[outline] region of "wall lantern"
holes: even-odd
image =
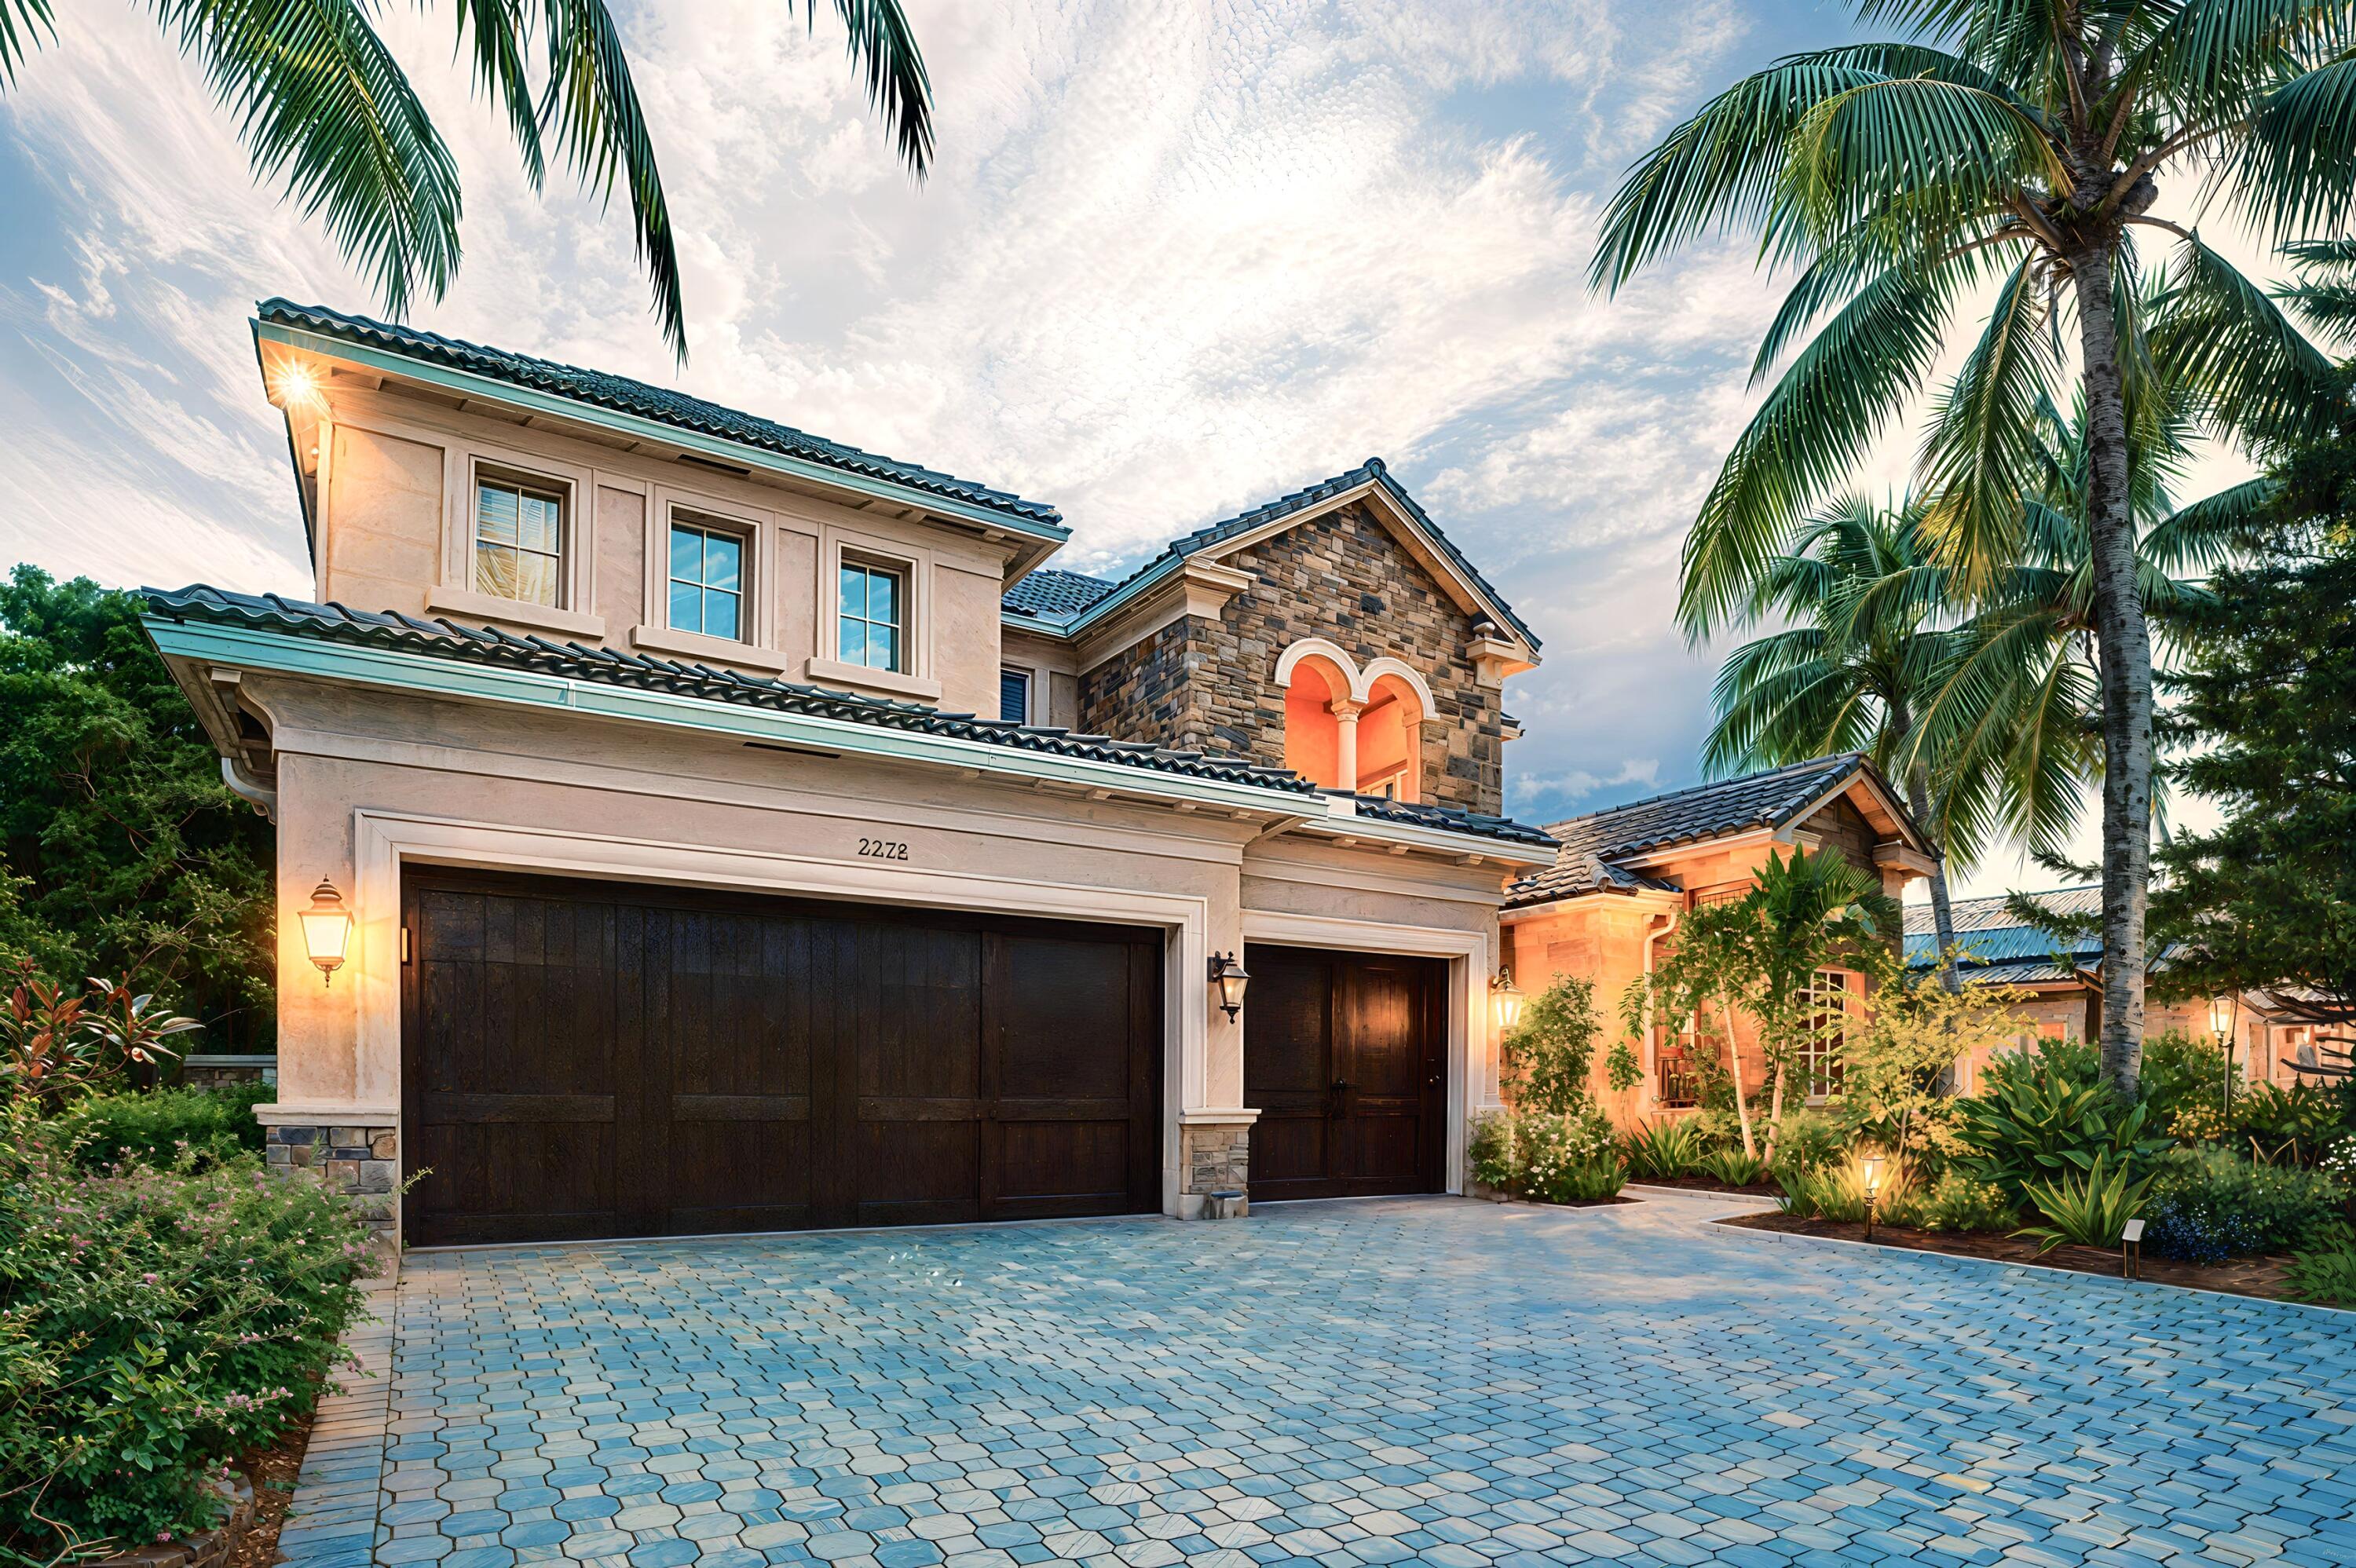
[[[1500,1031],[1510,1031],[1519,1021],[1526,998],[1513,980],[1509,966],[1502,966],[1491,985],[1490,997],[1494,1019]]]
[[[1215,954],[1210,956],[1208,967],[1209,978],[1217,990],[1218,1003],[1232,1021],[1239,1014],[1250,976],[1233,954]]]
[[[332,985],[332,973],[345,964],[354,918],[334,883],[324,876],[313,893],[311,903],[299,916],[309,960],[323,972],[323,984]]]

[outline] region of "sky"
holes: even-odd
[[[1711,677],[1730,643],[1692,649],[1672,623],[1678,543],[1755,398],[1748,367],[1779,293],[1740,238],[1694,247],[1609,299],[1586,285],[1601,211],[1631,160],[1710,93],[1779,55],[1848,37],[1847,7],[1778,0],[1262,0],[1255,4],[906,0],[937,91],[938,162],[921,185],[904,173],[854,85],[830,5],[811,30],[776,0],[616,5],[680,234],[691,361],[675,365],[648,311],[626,214],[578,195],[560,172],[531,191],[495,111],[471,95],[443,5],[381,8],[388,37],[455,149],[466,184],[463,266],[452,289],[407,317],[435,331],[641,378],[1057,505],[1075,533],[1056,565],[1117,573],[1176,535],[1380,455],[1543,637],[1546,662],[1507,688],[1526,735],[1508,751],[1508,810],[1538,823],[1698,782]],[[259,389],[247,319],[273,294],[369,313],[379,303],[316,224],[260,184],[199,74],[129,0],[78,0],[0,103],[0,558],[107,582],[310,592],[282,426]],[[1875,494],[1903,485],[1912,432],[1897,426],[1858,482]],[[1961,880],[1962,893],[2051,883],[2002,853]]]

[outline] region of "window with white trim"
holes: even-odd
[[[1849,977],[1845,971],[1826,969],[1815,971],[1807,993],[1808,1029],[1800,1048],[1805,1095],[1811,1100],[1820,1100],[1839,1093],[1850,997]]]
[[[906,673],[906,573],[904,568],[889,567],[844,555],[839,571],[838,659],[844,664],[893,672]]]
[[[552,608],[563,608],[565,534],[564,495],[560,489],[488,476],[477,480],[474,549],[474,582],[477,592]]]
[[[731,640],[744,640],[744,591],[745,540],[740,533],[690,518],[675,518],[670,526],[668,572],[668,623],[671,629]]]

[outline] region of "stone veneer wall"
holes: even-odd
[[[387,1125],[272,1125],[266,1128],[266,1158],[270,1167],[283,1173],[306,1172],[348,1199],[367,1229],[380,1238],[390,1238],[394,1229],[399,1147],[397,1128]]]
[[[1183,1195],[1203,1196],[1220,1191],[1248,1192],[1248,1125],[1205,1125],[1181,1127]]]
[[[1237,755],[1275,767],[1284,764],[1284,690],[1275,680],[1275,664],[1286,647],[1305,637],[1324,636],[1362,662],[1387,655],[1416,667],[1432,689],[1437,709],[1422,725],[1422,799],[1485,813],[1501,812],[1504,730],[1499,691],[1479,685],[1467,648],[1472,624],[1364,506],[1354,506],[1308,519],[1225,559],[1225,563],[1253,573],[1258,581],[1227,603],[1216,623],[1186,617],[1084,674],[1081,693],[1081,728],[1121,738]]]

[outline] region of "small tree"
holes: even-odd
[[[1847,1137],[1873,1142],[1910,1170],[1919,1173],[1926,1159],[1943,1157],[1956,1146],[1951,1131],[1953,1099],[1946,1087],[1954,1063],[1976,1051],[1997,1052],[2011,1041],[2019,1027],[2008,1009],[2028,994],[2002,987],[1971,986],[1952,992],[1933,979],[1910,977],[1893,958],[1878,966],[1875,1004],[1862,1028],[1850,1032],[1844,1051],[1843,1093],[1836,1116]]]
[[[1517,1110],[1568,1116],[1592,1105],[1590,1074],[1602,1025],[1595,1011],[1592,984],[1565,974],[1526,1005],[1520,1022],[1502,1039],[1502,1085]]]
[[[1774,1072],[1770,1124],[1781,1123],[1790,1070],[1813,1046],[1828,1040],[1845,1040],[1850,1028],[1847,1015],[1826,1015],[1815,994],[1815,976],[1827,966],[1848,965],[1886,972],[1888,949],[1881,933],[1896,929],[1899,911],[1861,869],[1837,851],[1795,851],[1788,862],[1771,850],[1766,865],[1755,871],[1753,890],[1741,901],[1758,925],[1751,947],[1757,965],[1751,1008],[1760,1026],[1762,1049]]]
[[[1748,996],[1759,968],[1753,945],[1759,926],[1754,913],[1740,901],[1703,906],[1684,915],[1666,955],[1622,996],[1623,1020],[1632,1034],[1643,1035],[1657,1023],[1689,1019],[1698,1020],[1714,1008],[1722,1027],[1730,1066],[1734,1103],[1745,1155],[1756,1155],[1757,1150],[1733,1019],[1738,1001]]]

